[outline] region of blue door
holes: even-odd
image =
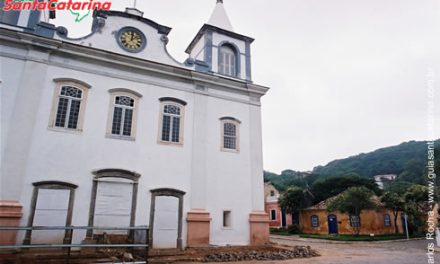
[[[338,234],[338,228],[337,217],[334,215],[329,215],[328,218],[328,224],[329,234]]]

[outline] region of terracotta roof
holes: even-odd
[[[319,203],[304,209],[305,210],[325,210],[327,209],[327,205],[338,197],[344,193],[344,192],[341,193],[335,196],[329,198],[320,202]],[[381,202],[379,197],[375,195],[373,195],[371,199],[378,207],[383,207],[383,205]]]

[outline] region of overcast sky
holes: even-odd
[[[435,99],[436,138],[440,136],[440,0],[223,0],[235,32],[255,38],[252,48],[253,82],[272,88],[262,100],[264,170],[279,172],[285,169],[309,170],[318,165],[324,165],[332,160],[346,157],[411,140],[428,140],[427,118],[428,82],[434,81]],[[169,35],[168,51],[181,62],[187,57],[184,50],[200,28],[209,18],[217,0],[137,0],[137,8],[144,11],[144,16],[156,22],[174,28]],[[51,23],[68,26],[70,34],[78,36],[86,34],[90,29],[91,18],[87,18],[82,23],[74,23],[70,15],[57,14],[58,18]],[[122,10],[127,6],[133,6],[133,0],[113,0],[113,9]],[[430,71],[434,72],[434,77],[427,77]]]

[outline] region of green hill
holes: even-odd
[[[379,149],[368,153],[364,153],[346,158],[333,161],[324,166],[318,166],[314,168],[312,172],[302,172],[290,170],[285,170],[279,175],[265,171],[264,176],[265,181],[271,181],[279,190],[284,190],[287,186],[294,185],[302,187],[306,187],[311,185],[317,180],[321,180],[324,178],[339,176],[358,176],[372,178],[376,175],[385,174],[394,174],[398,175],[397,181],[402,181],[419,184],[425,184],[424,174],[425,175],[427,160],[427,141],[409,141],[398,145]],[[440,173],[440,140],[435,141],[436,171]]]

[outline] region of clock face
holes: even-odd
[[[144,36],[139,30],[131,28],[121,29],[118,35],[119,35],[118,40],[121,46],[121,47],[130,52],[138,52],[142,50],[145,46],[145,44],[146,40]]]

